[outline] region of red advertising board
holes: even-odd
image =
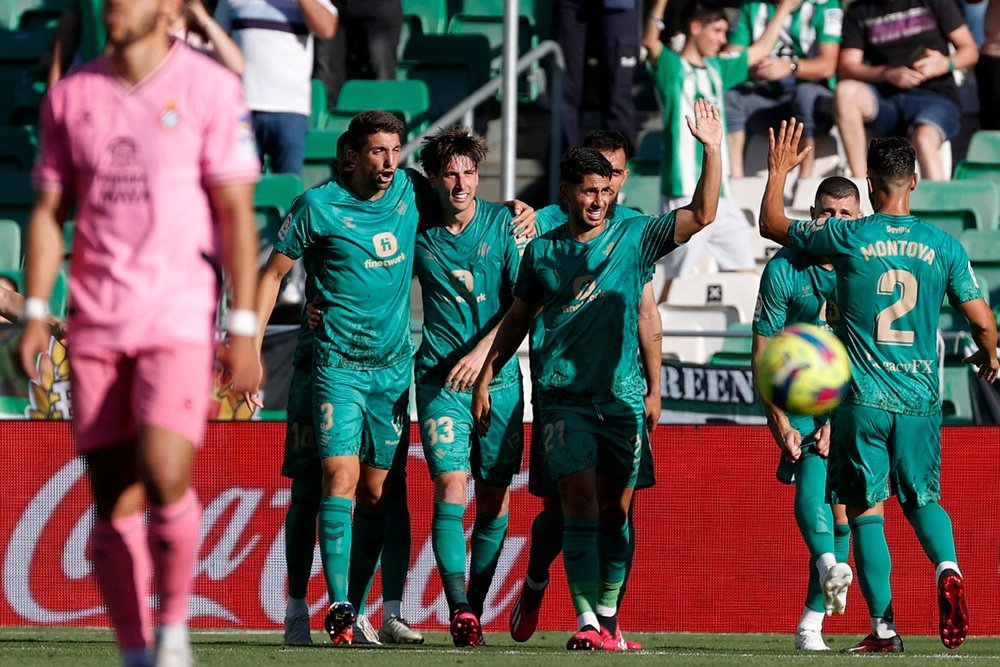
[[[792,489],[774,481],[776,450],[764,428],[743,426],[660,426],[654,438],[658,485],[637,495],[637,554],[622,617],[623,627],[635,631],[791,632],[802,610],[809,558],[793,521]],[[84,548],[92,521],[83,465],[72,455],[72,438],[68,422],[0,421],[0,470],[6,486],[0,516],[3,575],[0,626],[48,624],[98,626],[106,623]],[[278,472],[285,427],[275,423],[213,423],[197,464],[196,487],[205,509],[192,612],[194,626],[224,628],[279,628],[286,598],[282,533],[289,488]],[[1000,519],[997,514],[999,427],[955,427],[943,429],[943,503],[953,519],[960,563],[967,578],[973,634],[1000,634]],[[421,628],[444,629],[447,612],[429,541],[433,490],[418,446],[411,448],[408,473],[412,529],[411,567],[404,600],[403,614]],[[934,571],[894,502],[887,505],[887,534],[893,557],[894,608],[901,633],[936,634]],[[502,630],[525,571],[531,522],[540,504],[528,494],[526,471],[515,478],[509,535],[484,617],[488,630]],[[542,629],[569,630],[574,620],[560,562],[556,562],[542,611]],[[850,593],[848,615],[828,620],[829,632],[867,633],[867,612],[857,586]],[[317,556],[310,595],[319,628],[324,594]],[[369,612],[379,617],[380,584],[375,582]]]

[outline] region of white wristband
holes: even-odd
[[[45,301],[37,297],[29,297],[24,300],[23,317],[23,321],[38,320],[46,320],[48,315],[48,310]]]
[[[258,333],[258,319],[257,314],[254,310],[239,309],[228,312],[228,324],[227,328],[229,336],[243,336],[255,338]]]

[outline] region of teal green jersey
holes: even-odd
[[[538,369],[535,379],[539,405],[581,405],[643,395],[643,381],[637,360],[639,356],[637,323],[644,276],[656,260],[677,247],[674,239],[675,211],[660,216],[609,221],[601,234],[586,243],[573,239],[567,223],[531,241],[524,252],[514,296],[542,307],[540,315],[544,331],[538,355]]]
[[[749,71],[746,51],[726,54],[704,60],[704,66],[693,65],[666,46],[658,59],[654,75],[654,82],[661,96],[664,124],[663,154],[661,162],[661,193],[668,197],[693,196],[701,171],[703,147],[690,133],[684,116],[695,118],[694,105],[697,100],[706,99],[718,107],[723,126],[726,122],[725,95],[727,90],[747,80]],[[722,141],[723,171],[722,196],[727,196],[727,183],[729,172],[728,142]]]
[[[520,262],[520,250],[511,230],[512,215],[508,207],[476,199],[476,211],[469,224],[459,234],[453,234],[442,225],[430,226],[417,233],[414,272],[421,286],[424,319],[422,341],[416,356],[415,373],[417,383],[442,384],[452,368],[466,354],[498,323],[513,301],[512,291]],[[493,387],[502,387],[521,382],[517,358],[510,361],[494,380]]]
[[[778,251],[766,264],[761,279],[753,321],[752,329],[755,334],[771,338],[787,326],[800,323],[810,324],[823,327],[827,326],[827,302],[832,296],[836,287],[836,275],[833,269],[824,268],[817,258],[797,248],[787,247]],[[805,415],[788,415],[791,426],[800,432],[804,439],[808,437],[827,421],[827,417],[813,417]]]
[[[369,370],[387,368],[412,355],[412,342],[409,329],[409,305],[414,243],[419,220],[415,179],[423,178],[407,170],[398,170],[389,189],[378,200],[360,200],[337,179],[309,190],[294,201],[290,212],[278,234],[275,250],[293,259],[306,255],[316,278],[316,300],[323,317],[313,346],[314,364]]]
[[[837,273],[837,299],[841,321],[837,331],[848,351],[852,367],[852,383],[847,402],[908,415],[933,415],[940,411],[936,334],[940,308],[945,294],[953,305],[983,297],[965,251],[956,239],[914,216],[877,214],[856,220],[793,221],[788,232],[790,243],[816,255],[829,257]]]
[[[840,44],[844,14],[839,0],[805,0],[783,23],[780,35],[770,55],[784,57],[811,58],[818,55],[818,45],[824,43]],[[729,42],[735,46],[747,47],[761,38],[769,22],[775,13],[776,3],[770,2],[750,1],[742,3],[739,19],[731,31]]]
[[[565,224],[568,220],[568,214],[564,206],[560,204],[553,204],[536,212],[536,235],[541,236]],[[540,317],[533,323],[529,339],[529,365],[532,383],[536,381],[541,370],[539,357],[544,335],[544,326]],[[640,212],[623,205],[616,204],[612,208],[608,223],[628,219],[640,219],[644,217]],[[655,267],[650,266],[644,277],[644,283],[652,279]]]

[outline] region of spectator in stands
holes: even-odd
[[[301,175],[311,106],[311,76],[313,57],[313,37],[331,38],[337,30],[338,12],[328,0],[220,0],[216,10],[216,20],[227,31],[231,33],[243,51],[245,62],[243,77],[246,100],[252,114],[252,121],[260,159],[269,158],[271,172]]]
[[[184,11],[174,22],[170,30],[172,36],[183,40],[191,47],[214,58],[220,64],[239,75],[243,75],[244,61],[242,52],[237,44],[215,20],[200,0],[184,0]]]
[[[858,178],[866,175],[867,131],[876,136],[908,136],[916,149],[921,174],[925,179],[940,180],[947,178],[938,152],[943,142],[955,136],[960,128],[961,117],[960,102],[953,72],[976,65],[978,57],[977,46],[955,0],[857,0],[846,10],[839,66],[840,79],[835,94],[836,120],[852,173]],[[955,52],[949,56],[949,47],[955,47]]]
[[[804,147],[815,147],[815,135],[827,132],[832,125],[833,105],[832,79],[836,72],[840,45],[843,14],[839,0],[805,0],[782,24],[780,37],[768,56],[751,68],[751,79],[726,93],[728,135],[732,178],[744,178],[744,151],[747,129],[766,128],[792,115],[804,123]],[[739,20],[730,34],[730,50],[743,50],[762,37],[770,19],[776,11],[776,2],[754,0],[742,3]],[[800,178],[812,177],[815,148],[800,167]]]
[[[726,43],[729,23],[722,8],[694,1],[684,7],[682,25],[686,40],[679,54],[661,43],[667,0],[655,0],[642,41],[654,70],[654,82],[661,94],[664,110],[664,150],[661,162],[661,190],[664,212],[687,205],[691,200],[701,166],[703,152],[686,127],[685,117],[694,117],[694,104],[697,99],[706,99],[719,107],[721,117],[725,119],[725,91],[747,80],[750,68],[763,60],[772,50],[778,38],[780,27],[800,0],[782,0],[760,39],[741,52],[720,54]],[[665,283],[659,301],[666,301],[672,278],[695,271],[706,248],[712,252],[721,270],[754,272],[756,267],[751,247],[751,227],[741,209],[728,194],[728,151],[724,142],[722,192],[715,221],[710,228],[667,256],[664,261]]]
[[[996,114],[1000,106],[1000,0],[989,0],[985,18],[985,39],[981,48],[979,60],[975,70],[978,87],[980,115],[980,128],[987,130],[1000,130],[1000,114]]]
[[[4,276],[0,276],[0,324],[5,324],[17,322],[23,310],[23,297],[18,291],[16,283],[8,277]]]
[[[319,39],[316,44],[313,78],[323,81],[326,88],[328,108],[336,106],[340,90],[345,81],[352,79],[394,80],[396,76],[398,47],[402,28],[403,16],[400,0],[332,0],[340,15],[340,29],[332,39]]]
[[[600,128],[621,132],[634,146],[635,138],[635,106],[632,91],[635,70],[638,60],[638,42],[636,32],[637,0],[555,0],[553,10],[553,36],[563,50],[566,64],[562,119],[564,136],[564,148],[578,146],[581,138],[580,119],[583,99],[588,42],[599,45],[600,76],[593,80],[598,83],[601,115]]]

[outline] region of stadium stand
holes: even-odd
[[[29,172],[6,173],[0,180],[0,218],[14,220],[25,228],[34,200],[34,195]]]
[[[411,38],[404,47],[397,71],[397,78],[403,80],[420,80],[427,86],[429,97],[428,120],[432,121],[442,116],[488,80],[490,73],[490,47],[488,39],[483,35],[474,34],[466,35],[443,34],[439,35],[418,35]]]
[[[307,135],[302,180],[303,187],[307,189],[325,182],[333,176],[337,142],[342,131],[330,129],[311,129]]]
[[[671,305],[702,306],[728,305],[736,307],[739,313],[739,322],[750,323],[754,311],[760,275],[755,273],[721,272],[712,274],[698,273],[685,275],[675,278],[670,290],[667,303]]]
[[[410,28],[412,35],[420,34],[425,35],[444,33],[447,27],[448,13],[448,0],[401,0],[404,24]]]
[[[633,172],[621,189],[621,194],[624,204],[641,212],[648,215],[658,215],[661,211],[660,179],[658,175],[644,175]]]
[[[21,268],[22,258],[21,228],[19,224],[12,220],[0,220],[0,271],[15,270]]]
[[[960,240],[968,254],[974,270],[987,297],[988,302],[994,304],[1000,304],[1000,233],[994,230],[968,230],[962,233]],[[988,284],[993,286],[993,291],[989,292]]]
[[[303,192],[303,185],[299,177],[292,174],[263,174],[256,187],[254,204],[257,227],[260,237],[260,256],[264,261],[271,247],[276,239],[278,230],[294,199]]]
[[[19,171],[29,171],[32,165],[37,147],[37,140],[35,128],[29,125],[19,126],[0,126],[0,172]]]
[[[738,322],[730,325],[726,331],[732,335],[723,339],[721,350],[712,354],[707,363],[712,366],[739,366],[750,367],[752,358],[752,332],[750,323]]]
[[[660,304],[659,308],[665,334],[662,340],[662,350],[665,358],[671,358],[690,363],[705,363],[711,355],[721,351],[725,340],[718,337],[703,337],[697,332],[723,332],[739,322],[740,314],[738,308],[728,305],[722,306],[683,305]],[[688,332],[694,335],[678,336],[677,332]]]
[[[1000,213],[1000,200],[996,186],[992,182],[978,181],[922,181],[911,196],[910,204],[912,213],[956,237],[960,237],[966,229],[996,230]]]
[[[417,132],[424,128],[430,120],[427,116],[430,105],[428,87],[423,81],[415,80],[378,81],[374,80],[351,80],[346,82],[341,90],[336,107],[329,110],[330,116],[349,119],[358,113],[370,109],[382,109],[392,113],[404,121],[408,132]]]

